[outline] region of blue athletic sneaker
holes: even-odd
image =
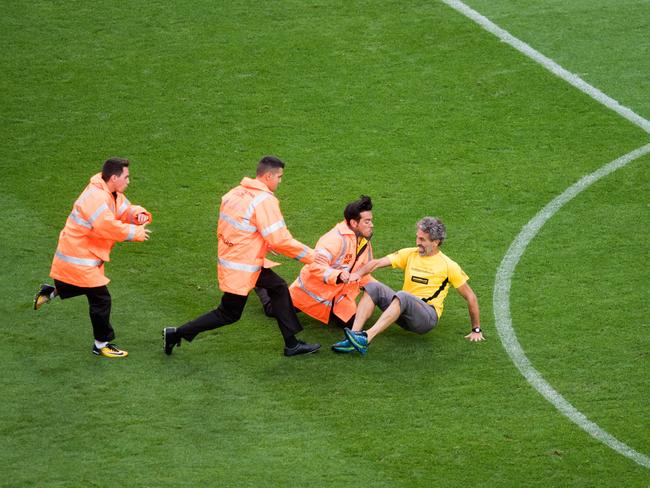
[[[344,339],[344,340],[336,343],[331,346],[332,351],[339,353],[350,353],[355,351],[355,349],[351,342],[347,339]]]
[[[364,331],[356,332],[351,330],[347,328],[344,328],[344,332],[348,340],[352,345],[360,354],[365,355],[368,349],[368,342],[367,333]]]

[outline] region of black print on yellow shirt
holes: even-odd
[[[422,284],[428,284],[429,280],[426,278],[424,278],[416,276],[411,276],[411,281]]]

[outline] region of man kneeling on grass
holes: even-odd
[[[464,337],[473,342],[484,340],[480,325],[478,300],[471,287],[467,284],[468,278],[459,265],[441,252],[440,247],[446,237],[446,229],[441,220],[431,217],[423,217],[417,224],[416,247],[402,249],[380,259],[370,261],[350,277],[350,281],[357,280],[378,268],[390,266],[404,270],[404,282],[401,291],[396,292],[380,282],[370,282],[364,288],[365,292],[358,305],[352,330],[344,328],[346,339],[333,345],[332,349],[336,352],[343,353],[357,351],[363,355],[367,353],[369,343],[379,334],[387,329],[391,324],[396,323],[406,330],[420,334],[428,333],[437,323],[443,311],[443,303],[451,284],[467,302],[471,325],[471,333]],[[374,325],[365,332],[363,327],[372,314],[376,305],[381,309],[382,313]]]

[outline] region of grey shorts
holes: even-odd
[[[405,291],[400,291],[396,292],[386,285],[378,282],[371,282],[364,286],[365,292],[369,295],[372,300],[382,311],[386,310],[394,298],[399,298],[401,313],[396,323],[406,330],[420,334],[424,334],[428,332],[436,326],[438,319],[437,314],[433,306],[428,305],[419,298]]]

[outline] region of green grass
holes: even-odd
[[[239,2],[119,3],[6,3],[0,5],[3,112],[0,118],[4,151],[0,197],[4,218],[0,289],[2,321],[0,456],[4,486],[350,486],[648,486],[650,472],[600,443],[558,413],[522,378],[501,346],[494,325],[491,300],[496,268],[520,228],[545,204],[584,175],[648,142],[648,135],[558,79],[440,2]],[[165,357],[160,350],[160,328],[189,320],[217,305],[215,221],[220,196],[251,172],[259,156],[274,153],[287,161],[286,176],[277,192],[289,227],[297,238],[311,245],[340,218],[344,204],[365,192],[375,201],[375,255],[412,245],[415,221],[427,213],[444,218],[450,234],[443,250],[462,265],[478,295],[487,342],[473,345],[462,339],[470,327],[464,302],[451,291],[440,327],[422,338],[391,329],[373,343],[368,358],[335,356],[327,348],[342,335],[306,318],[302,337],[325,345],[312,357],[284,359],[280,334],[252,296],[240,323],[205,335]],[[525,254],[514,275],[511,311],[520,342],[539,371],[585,415],[635,450],[650,455],[646,303],[648,219],[648,156],[592,186],[547,223]],[[34,313],[30,298],[48,272],[56,240],[75,197],[110,154],[132,158],[129,198],[154,212],[153,237],[148,243],[117,245],[108,268],[118,342],[131,353],[126,361],[104,361],[90,355],[91,336],[84,299],[53,303]],[[617,11],[590,2],[469,2],[533,46],[648,118],[643,88],[650,61],[629,22],[643,25],[650,17],[644,2],[625,2]],[[281,275],[292,282],[300,265],[282,257]],[[377,278],[399,288],[401,273],[382,269]]]

